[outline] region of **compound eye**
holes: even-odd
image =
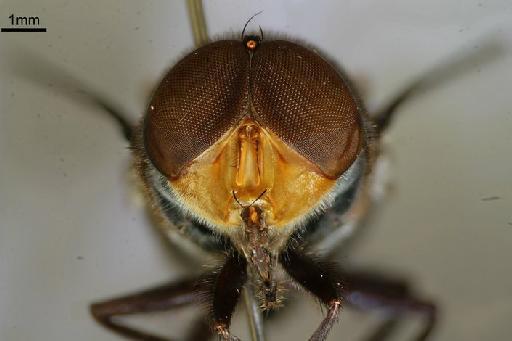
[[[358,155],[361,148],[362,133],[360,119],[361,112],[356,99],[341,75],[328,63],[314,52],[296,44],[285,41],[263,42],[252,58],[250,74],[251,80],[251,99],[256,120],[274,133],[300,154],[315,164],[328,178],[336,178],[349,168]]]
[[[176,178],[191,162],[212,145],[237,122],[246,113],[247,103],[249,55],[239,41],[218,41],[198,49],[185,57],[167,73],[153,95],[144,124],[144,142],[149,158],[158,170],[169,178]]]

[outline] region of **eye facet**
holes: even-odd
[[[219,41],[203,47],[189,54],[168,72],[153,95],[145,121],[144,131],[145,147],[149,157],[158,170],[170,178],[176,178],[185,167],[215,142],[244,116],[247,110],[247,99],[249,56],[243,45],[238,41]]]
[[[218,41],[196,50],[183,59],[166,75],[153,96],[145,122],[144,131],[145,147],[149,157],[158,170],[171,179],[176,179],[186,167],[230,130],[237,128],[237,124],[248,115],[264,128],[270,131],[313,164],[328,178],[335,179],[350,167],[360,151],[363,139],[360,118],[360,109],[354,96],[341,75],[328,63],[314,52],[299,45],[285,41],[261,42],[256,50],[239,41]]]
[[[316,53],[301,46],[287,41],[263,42],[252,58],[250,72],[250,90],[255,119],[265,127],[272,131],[296,151],[319,167],[324,174],[331,178],[336,178],[348,169],[359,153],[361,143],[360,110],[354,96],[340,74],[329,64]]]

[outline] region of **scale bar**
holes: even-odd
[[[1,32],[47,32],[47,28],[1,28]]]

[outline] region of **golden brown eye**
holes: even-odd
[[[226,132],[245,114],[247,105],[247,76],[249,60],[248,53],[240,41],[220,41],[205,46],[188,55],[169,71],[160,84],[153,96],[145,122],[145,148],[151,160],[160,172],[171,178],[177,177],[183,168],[219,139]]]
[[[314,52],[296,44],[286,41],[263,42],[252,58],[250,74],[251,80],[251,98],[256,120],[262,125],[267,127],[302,155],[314,163],[330,178],[335,178],[342,174],[352,163],[358,155],[361,143],[360,110],[355,98],[341,76],[331,65]]]
[[[315,165],[329,178],[336,178],[346,170],[356,158],[361,146],[360,112],[355,99],[342,77],[334,68],[314,52],[291,42],[283,41],[264,42],[255,50],[251,48],[253,40],[248,40],[244,45],[237,41],[221,41],[207,45],[188,55],[167,74],[154,94],[145,123],[145,147],[150,158],[156,167],[169,178],[176,178],[185,167],[213,144],[245,116],[251,116],[257,122],[274,133],[287,144]]]

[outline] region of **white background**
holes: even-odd
[[[504,51],[493,63],[473,64],[463,75],[404,105],[386,139],[393,161],[393,190],[375,217],[373,225],[349,257],[340,257],[340,261],[411,279],[420,294],[440,302],[443,312],[434,340],[505,340],[512,336],[512,277],[510,264],[512,245],[512,94],[509,88],[512,80],[512,4],[509,0],[475,1],[379,1],[375,0],[329,1],[216,1],[206,3],[206,17],[211,35],[240,31],[246,19],[259,10],[265,10],[254,22],[268,32],[279,32],[311,43],[342,64],[349,74],[365,81],[369,108],[376,108],[408,82],[459,51],[480,51],[489,40],[500,40]],[[102,115],[101,109],[71,100],[49,84],[36,86],[14,75],[12,63],[22,59],[25,48],[76,75],[123,107],[135,120],[143,114],[149,93],[164,71],[194,46],[184,2],[67,1],[61,0],[32,1],[4,0],[0,6],[0,27],[9,26],[8,15],[38,16],[48,33],[0,33],[0,277],[0,340],[115,340],[120,339],[94,324],[86,309],[90,302],[181,277],[190,270],[169,255],[157,234],[147,223],[142,208],[133,202],[127,178],[130,156],[114,125]],[[269,340],[305,340],[322,318],[318,304],[306,296],[298,299],[293,308],[269,326]],[[368,333],[379,317],[346,309],[330,340],[355,340]],[[183,312],[134,321],[178,336],[194,311]],[[406,341],[419,323],[414,318],[395,338]],[[234,329],[239,336],[245,337],[243,314],[237,314]]]

